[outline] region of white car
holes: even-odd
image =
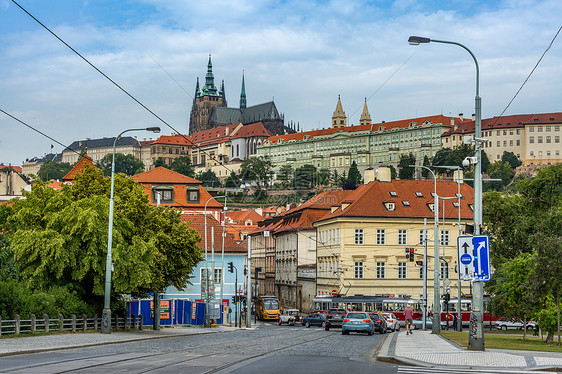
[[[524,325],[523,321],[519,320],[511,320],[503,319],[503,318],[496,321],[495,324],[496,329],[506,330],[509,329],[522,329]],[[537,324],[536,322],[532,321],[528,321],[527,323],[527,327],[525,327],[529,330],[534,329]]]
[[[387,323],[387,330],[395,331],[399,331],[400,329],[400,322],[396,316],[392,313],[379,313],[383,315]]]

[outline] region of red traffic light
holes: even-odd
[[[416,260],[416,265],[421,266],[423,266],[423,261],[418,260],[417,262]]]

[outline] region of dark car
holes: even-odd
[[[380,332],[378,333],[382,334],[386,333],[387,329],[387,323],[385,319],[381,314],[377,313],[369,313],[369,315],[375,326],[375,331]]]
[[[326,322],[325,327],[326,332],[327,330],[328,332],[330,328],[341,328],[343,323],[344,316],[345,316],[347,312],[345,309],[339,308],[334,308],[328,310]]]
[[[306,317],[302,320],[302,325],[308,328],[311,326],[318,326],[325,327],[326,323],[326,314],[322,313],[313,313]]]

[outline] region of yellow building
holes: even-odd
[[[330,295],[334,289],[339,295],[354,296],[393,295],[421,299],[423,294],[423,268],[416,263],[423,260],[424,246],[424,218],[426,222],[428,263],[427,290],[429,307],[433,304],[434,244],[434,182],[429,180],[401,180],[383,181],[377,180],[361,186],[339,204],[332,207],[330,214],[315,222],[318,237],[317,252],[317,295]],[[472,222],[473,189],[467,185],[445,180],[437,180],[437,195],[448,199],[439,199],[439,239],[441,263],[440,286],[444,279],[451,279],[451,293],[456,296],[458,283],[455,268],[457,258],[456,244],[460,229],[468,222]],[[415,254],[413,259],[406,257],[410,248],[414,248]],[[468,284],[463,284],[464,293],[469,293]]]

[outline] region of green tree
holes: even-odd
[[[424,157],[423,164],[423,166],[429,167],[427,166],[431,165],[429,158],[426,154]],[[424,177],[426,180],[429,174],[429,170],[422,168],[422,171],[421,171],[423,179]]]
[[[449,148],[443,148],[437,152],[434,156],[432,160],[432,166],[462,166],[462,162],[465,158],[470,156],[474,156],[475,151],[473,146],[463,144],[453,149]],[[482,172],[486,172],[490,164],[487,154],[482,149],[481,154],[482,159],[481,162],[481,166]]]
[[[174,171],[186,176],[191,177],[195,177],[195,173],[192,167],[191,166],[191,159],[187,156],[181,156],[176,158],[172,161],[172,162],[169,168]],[[164,166],[166,165],[161,165]]]
[[[337,170],[334,169],[333,172],[330,177],[330,182],[332,186],[339,186],[340,176],[337,171]]]
[[[242,183],[238,175],[233,170],[233,172],[229,174],[225,181],[225,187],[228,188],[239,188]]]
[[[490,178],[497,179],[501,179],[501,181],[490,181],[483,184],[483,191],[494,190],[503,190],[510,183],[514,176],[514,172],[509,163],[500,160],[493,163],[488,169],[488,174]]]
[[[132,155],[126,155],[119,153],[115,153],[115,173],[123,173],[130,176],[137,174],[144,171],[144,166],[143,162],[137,159]],[[102,170],[105,176],[111,176],[113,154],[107,154],[98,162],[96,166],[101,170]]]
[[[60,180],[72,169],[72,165],[68,163],[57,162],[51,161],[47,161],[42,164],[38,173],[38,177],[43,181],[56,180]]]
[[[292,166],[288,164],[286,164],[281,166],[277,175],[277,180],[280,180],[282,185],[286,187],[292,184],[294,172]]]
[[[512,152],[504,151],[503,156],[502,154],[501,160],[508,163],[510,165],[511,169],[515,169],[521,165],[522,165],[522,163],[516,155]]]
[[[107,220],[110,182],[100,171],[87,166],[84,172],[77,175],[72,184],[66,184],[61,192],[39,184],[29,193],[25,193],[25,199],[17,200],[12,207],[13,211],[8,220],[8,227],[13,233],[10,245],[24,285],[32,290],[45,291],[52,287],[71,287],[86,304],[97,306],[98,312],[103,304],[107,239]],[[132,293],[143,294],[152,290],[160,290],[169,285],[182,289],[189,281],[189,275],[201,258],[201,251],[197,245],[200,238],[197,232],[181,221],[179,212],[161,207],[151,207],[141,185],[119,173],[115,180],[115,200],[112,255],[114,268],[112,276],[113,300],[121,293]]]
[[[294,187],[298,189],[308,189],[314,187],[316,183],[316,176],[317,170],[315,166],[308,164],[300,167],[295,170],[294,175]]]
[[[415,168],[411,167],[408,167],[408,165],[414,165],[416,164],[416,160],[415,156],[411,153],[407,154],[401,154],[399,164],[404,165],[406,166],[402,167],[401,167],[398,174],[400,179],[413,179],[415,171]]]
[[[391,173],[391,179],[396,179],[397,175],[397,173],[396,169],[393,165],[389,165],[389,166]]]
[[[330,170],[327,168],[320,168],[322,169],[318,170],[317,177],[317,185],[324,186],[328,186],[330,183]]]
[[[167,165],[162,157],[158,157],[154,162],[154,167],[163,167],[170,168],[169,165]]]
[[[240,175],[242,180],[247,183],[253,183],[260,190],[268,187],[274,176],[273,165],[269,157],[261,157],[252,157],[245,160],[241,165]]]
[[[355,161],[353,161],[348,172],[348,175],[346,180],[344,184],[344,189],[349,190],[353,190],[355,189],[361,184],[362,178],[361,174],[358,169],[357,165]]]
[[[196,179],[200,180],[205,187],[218,187],[222,186],[220,181],[216,175],[212,170],[210,170],[203,172],[199,172]]]

